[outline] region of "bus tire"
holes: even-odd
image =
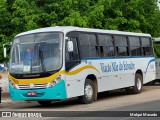
[[[38,101],[39,104],[43,106],[47,106],[51,105],[52,101]]]
[[[138,94],[142,92],[143,82],[143,78],[141,74],[136,74],[135,77],[135,84],[132,88],[131,90],[132,94]]]
[[[95,100],[94,96],[95,98],[96,92],[96,88],[92,80],[88,79],[86,79],[84,87],[84,95],[79,97],[79,99],[80,103],[84,104],[88,104],[93,102]]]

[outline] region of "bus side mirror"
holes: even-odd
[[[3,44],[3,54],[5,59],[7,55],[7,50],[5,46],[8,45],[6,46],[11,46],[12,44],[12,42],[8,42],[8,43]]]
[[[6,47],[3,48],[4,58],[6,58],[7,51]]]
[[[73,48],[74,50],[73,46],[73,42],[72,41],[68,41],[67,45],[68,49],[68,52],[73,52]]]

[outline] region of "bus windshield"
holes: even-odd
[[[24,74],[39,73],[52,71],[60,69],[62,65],[62,42],[63,34],[58,32],[54,33],[50,33],[52,32],[48,33],[42,33],[32,34],[20,36],[15,38],[12,47],[11,51],[10,68],[9,66],[10,73],[16,74]]]

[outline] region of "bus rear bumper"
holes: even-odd
[[[48,100],[56,100],[67,99],[67,96],[65,87],[65,83],[63,80],[55,86],[50,88],[40,89],[35,89],[23,90],[15,89],[11,86],[9,84],[9,88],[11,99],[14,101],[20,101],[24,100],[33,101]],[[37,94],[34,96],[29,96],[28,94],[29,92],[33,92]]]

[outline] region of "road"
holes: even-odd
[[[160,107],[159,100],[155,101],[154,101],[143,103],[133,105],[129,105],[121,107],[117,107],[109,109],[105,109],[102,111],[94,112],[96,111],[89,113],[91,112],[86,112],[86,113],[84,112],[79,114],[78,116],[83,116],[83,117],[76,117],[76,118],[76,120],[83,120],[85,118],[87,120],[107,120],[105,119],[110,120],[138,120],[136,119],[141,120],[159,120],[160,118],[158,117],[146,117],[146,112],[149,115],[153,115],[154,112],[155,116],[158,110],[159,111],[160,111]],[[71,117],[64,118],[60,117],[62,118],[55,118],[58,120],[71,120],[75,119],[75,118]],[[135,115],[136,116],[132,116],[128,117],[127,114],[131,115],[133,113],[135,113],[135,114]],[[117,117],[122,115],[127,115],[125,116],[127,117]],[[138,114],[137,115],[136,113],[140,113],[138,118]],[[111,115],[115,115],[116,116],[116,117],[114,117]],[[112,116],[112,117],[105,117],[107,116]],[[48,120],[51,120],[49,117]],[[159,114],[160,116],[160,112],[158,112]],[[87,116],[91,116],[93,117],[89,117]],[[152,114],[151,114],[149,113],[153,113]],[[142,116],[144,115],[145,117]],[[151,112],[149,111],[153,111]],[[116,115],[114,114],[118,114]],[[88,117],[86,117],[84,116],[86,116]]]
[[[160,97],[160,86],[145,86],[142,93],[133,95],[128,94],[123,90],[119,90],[113,91],[108,94],[109,93],[102,93],[98,95],[98,100],[91,104],[80,104],[76,98],[64,101],[58,102],[54,102],[48,107],[44,107],[40,106],[37,102],[31,101],[26,101],[14,102],[9,99],[9,97],[3,97],[2,103],[0,105],[0,111],[19,111],[17,112],[24,111],[45,111],[46,116],[47,114],[46,110],[47,111],[53,111],[47,113],[49,114],[53,113],[51,114],[54,116],[53,114],[56,113],[55,117],[76,116],[86,115],[86,111],[134,111],[160,111],[160,103],[159,105]],[[133,117],[129,117],[125,118],[121,117],[120,118],[116,118],[116,120],[118,119],[123,120],[129,119],[134,120],[134,118]],[[94,112],[89,114],[95,118],[92,119],[97,119]],[[64,111],[73,111],[65,113]],[[108,119],[115,120],[114,116],[113,118]],[[61,112],[55,113],[58,111],[62,111],[64,112]],[[102,120],[105,118],[101,118]],[[149,118],[145,118],[146,120]],[[47,119],[52,119],[50,118],[49,118]],[[60,119],[58,118],[57,118],[55,119]],[[73,118],[69,119],[72,120],[72,119]],[[80,118],[78,119],[83,119],[81,118]]]

